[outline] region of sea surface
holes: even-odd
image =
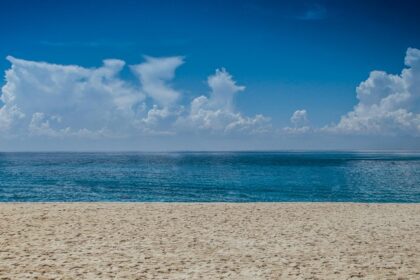
[[[0,202],[64,202],[77,201],[202,202],[408,202],[420,202],[420,154],[319,152],[244,152],[198,153],[187,152],[183,153],[0,153]]]

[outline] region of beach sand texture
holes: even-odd
[[[261,203],[239,204],[103,203],[16,204],[2,203],[0,207],[0,279],[346,279],[353,278],[376,279],[420,279],[420,204],[364,204],[342,203]]]

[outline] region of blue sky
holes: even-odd
[[[4,79],[3,85],[23,90],[7,94],[21,96],[23,101],[5,101],[4,87],[0,104],[3,108],[3,138],[0,142],[4,150],[59,149],[92,149],[97,146],[101,149],[215,149],[316,149],[325,148],[324,142],[332,149],[417,149],[420,132],[418,124],[418,87],[408,80],[410,98],[402,105],[384,106],[381,112],[392,112],[391,126],[388,115],[378,120],[376,107],[367,110],[364,103],[349,129],[348,123],[340,123],[340,119],[360,103],[356,91],[357,85],[369,79],[371,71],[378,70],[397,75],[405,68],[415,67],[404,63],[408,48],[420,48],[419,2],[414,1],[97,1],[0,1],[0,58],[0,69],[3,74],[15,63],[17,72]],[[125,66],[117,71],[118,81],[113,80],[114,90],[122,90],[117,84],[122,81],[134,91],[123,98],[133,100],[137,90],[142,97],[130,102],[127,110],[137,108],[130,118],[119,116],[110,121],[90,127],[74,125],[75,121],[89,123],[80,111],[78,117],[72,114],[76,107],[60,106],[62,111],[51,109],[54,105],[42,88],[52,88],[45,77],[53,75],[57,69],[49,68],[40,76],[29,71],[38,71],[39,65],[31,66],[29,62],[44,62],[63,66],[76,65],[84,69],[100,68],[103,60],[110,58],[125,61]],[[143,126],[134,134],[112,131],[121,126],[116,119],[124,123],[131,122],[138,128],[155,104],[161,124],[154,124],[153,128]],[[236,88],[230,88],[233,101],[226,97],[223,102],[234,103],[234,108],[215,101],[221,93],[210,86],[208,80],[212,75],[228,86],[234,81]],[[223,119],[214,119],[214,124],[203,123],[211,116],[192,116],[192,102],[202,95],[208,99],[201,109],[215,118],[214,112],[229,115]],[[112,134],[125,134],[125,138],[102,134],[86,139],[74,135],[79,130],[99,131],[102,125]],[[158,67],[150,70],[158,76],[148,77],[150,92],[145,88],[144,79],[145,72],[133,73],[131,65]],[[155,98],[158,90],[175,94],[177,101],[171,104]],[[30,77],[23,75],[28,71],[45,85],[31,95]],[[25,129],[36,121],[44,128],[48,125],[49,133]],[[225,128],[237,120],[247,126],[231,133]],[[64,131],[68,128],[75,133],[60,137],[50,131]],[[58,88],[63,98],[76,93]],[[170,57],[180,59],[179,65],[163,60]],[[25,80],[26,84],[15,85],[14,76]],[[386,90],[378,86],[361,95]],[[391,76],[371,78],[379,84]],[[265,118],[260,127],[256,127],[258,114]],[[45,103],[37,107],[30,97]],[[91,79],[91,74],[78,74],[84,79]],[[145,56],[156,58],[159,62],[150,62]],[[82,101],[95,103],[96,97]],[[8,55],[18,60],[5,60]],[[68,86],[69,80],[59,81]],[[296,111],[295,122],[290,119]],[[139,113],[142,105],[144,114]]]

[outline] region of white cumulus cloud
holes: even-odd
[[[310,128],[307,124],[308,124],[308,119],[307,112],[304,108],[300,110],[296,110],[292,115],[290,119],[290,121],[292,125],[292,127],[286,127],[285,126],[284,131],[288,133],[302,133],[307,132],[311,129]]]
[[[234,98],[237,93],[244,90],[244,86],[239,86],[223,68],[208,78],[208,84],[211,90],[208,97],[199,96],[186,106],[180,103],[182,91],[176,90],[172,84],[176,69],[185,62],[181,56],[158,58],[146,57],[143,63],[131,66],[132,78],[122,78],[120,74],[125,66],[125,62],[117,59],[104,60],[102,66],[90,68],[74,65],[63,65],[19,59],[8,56],[11,67],[5,72],[5,83],[1,90],[0,99],[0,129],[2,137],[38,137],[61,138],[71,137],[92,138],[113,138],[130,137],[135,138],[145,134],[163,135],[180,133],[181,126],[183,134],[203,128],[212,131],[242,131],[251,132],[260,131],[267,126],[268,119],[260,115],[253,117],[244,116],[234,108]],[[134,82],[137,77],[140,83]]]
[[[180,93],[167,84],[174,78],[176,69],[184,63],[183,57],[176,56],[176,57],[155,58],[151,57],[145,57],[146,62],[138,65],[131,66],[132,71],[137,74],[141,82],[144,92],[160,105],[164,107],[170,106],[178,100]]]
[[[296,110],[292,115],[290,119],[291,123],[297,127],[299,127],[303,126],[307,123],[308,119],[307,118],[307,111],[303,109],[301,110]]]
[[[207,82],[210,88],[210,92],[208,96],[200,96],[191,101],[189,115],[179,119],[177,124],[183,127],[192,127],[204,130],[227,132],[238,131],[245,131],[253,133],[265,132],[270,126],[268,118],[260,114],[253,117],[243,116],[239,111],[235,110],[234,101],[235,96],[240,92],[245,90],[245,87],[237,85],[232,76],[224,69],[217,69],[214,75],[209,76]]]
[[[327,127],[323,130],[343,133],[370,134],[382,134],[397,135],[404,134],[417,136],[420,135],[420,50],[412,48],[408,48],[405,59],[405,67],[399,75],[389,74],[383,71],[372,71],[368,79],[360,84],[357,88],[357,95],[358,103],[353,110],[342,117],[338,124]]]
[[[118,74],[125,65],[124,61],[112,59],[102,61],[103,65],[97,68],[86,68],[74,65],[61,65],[23,60],[9,56],[7,58],[12,65],[5,75],[6,82],[2,89],[1,99],[4,104],[0,109],[0,118],[1,128],[15,134],[36,131],[36,134],[43,134],[52,136],[64,132],[75,132],[88,130],[92,132],[101,131],[105,129],[115,130],[138,113],[137,109],[144,99],[144,94],[129,83],[119,78]]]

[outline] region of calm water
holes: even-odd
[[[193,201],[206,202],[213,201],[236,202],[267,201],[343,201],[366,202],[420,202],[420,154],[339,153],[282,153],[0,153],[0,201]]]

